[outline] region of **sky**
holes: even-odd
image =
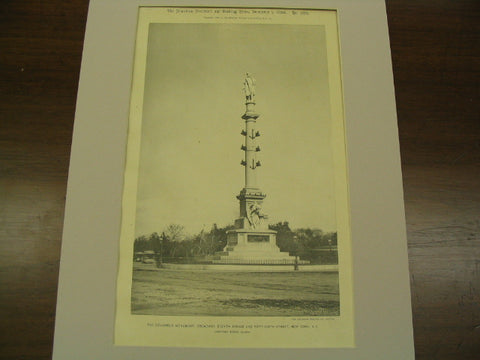
[[[150,24],[147,57],[137,198],[136,236],[162,231],[171,223],[183,225],[187,233],[194,234],[204,229],[209,230],[214,222],[220,227],[232,224],[239,215],[239,205],[236,197],[244,185],[244,167],[239,164],[244,155],[240,148],[244,140],[240,133],[244,127],[245,97],[242,89],[245,73],[249,72],[256,80],[256,111],[260,114],[256,127],[262,135],[256,141],[262,150],[258,157],[262,164],[257,173],[257,184],[267,196],[263,204],[263,212],[269,215],[269,224],[287,220],[292,228],[308,227],[336,231],[328,76],[324,27],[315,25],[209,24]]]

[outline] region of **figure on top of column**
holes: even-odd
[[[244,90],[247,102],[248,101],[254,101],[255,99],[255,86],[256,82],[254,78],[253,79],[247,71],[246,76],[244,83]]]

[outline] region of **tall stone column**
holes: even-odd
[[[294,257],[280,251],[276,244],[276,231],[269,229],[266,221],[267,215],[263,213],[262,208],[263,201],[266,196],[260,189],[257,182],[257,172],[260,165],[257,155],[260,150],[257,140],[260,134],[256,127],[256,123],[259,116],[255,109],[255,80],[247,73],[244,84],[246,110],[242,117],[245,122],[244,128],[241,133],[245,138],[241,148],[244,152],[244,159],[240,162],[245,168],[245,184],[237,197],[240,205],[240,216],[235,221],[235,229],[227,231],[227,244],[222,252],[217,254],[218,258],[214,262],[228,264],[232,263],[245,264],[290,264],[294,263]]]
[[[255,101],[246,102],[246,112],[242,117],[245,121],[245,128],[242,133],[246,139],[242,148],[245,152],[245,157],[241,164],[245,166],[245,189],[257,189],[256,169],[260,166],[260,162],[256,159],[256,153],[260,151],[260,147],[256,145],[256,138],[261,134],[256,129],[256,121],[259,116],[255,111]]]
[[[261,211],[263,200],[266,196],[259,188],[257,182],[257,173],[258,169],[261,165],[257,158],[257,154],[260,150],[256,140],[260,136],[260,132],[256,128],[257,119],[261,116],[255,110],[256,103],[255,100],[255,80],[247,73],[244,85],[245,86],[246,104],[245,102],[246,109],[241,118],[245,121],[245,126],[241,133],[245,137],[244,144],[240,147],[244,152],[244,159],[240,162],[245,168],[245,184],[237,198],[240,202],[240,218],[236,222],[236,228],[245,228],[256,229],[266,227],[265,220],[267,216]]]

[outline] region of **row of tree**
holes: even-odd
[[[161,234],[155,232],[147,236],[143,235],[136,238],[134,244],[134,252],[154,251],[156,254],[160,254],[164,257],[187,257],[210,255],[222,250],[226,244],[226,231],[233,228],[233,226],[229,226],[222,228],[218,228],[216,224],[212,226],[211,230],[207,232],[203,230],[199,233],[192,236],[186,236],[183,225],[171,224],[165,228]]]
[[[200,233],[193,235],[186,235],[183,225],[171,224],[165,228],[161,234],[155,232],[147,236],[143,235],[136,238],[134,242],[134,253],[149,251],[153,251],[157,256],[164,258],[189,258],[215,254],[226,246],[227,238],[226,232],[234,228],[233,226],[228,226],[219,228],[215,223],[209,231],[202,230]],[[303,228],[292,230],[287,221],[268,226],[270,229],[277,231],[277,244],[281,251],[289,252],[292,255],[298,255],[302,259],[314,261],[320,256],[325,258],[325,251],[330,252],[327,260],[328,264],[336,261],[337,232],[324,232],[319,229]]]

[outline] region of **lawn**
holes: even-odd
[[[133,274],[132,295],[132,314],[142,315],[237,316],[334,316],[339,315],[339,297],[338,272],[229,272],[198,270],[199,271],[156,269],[152,266],[134,270]]]

